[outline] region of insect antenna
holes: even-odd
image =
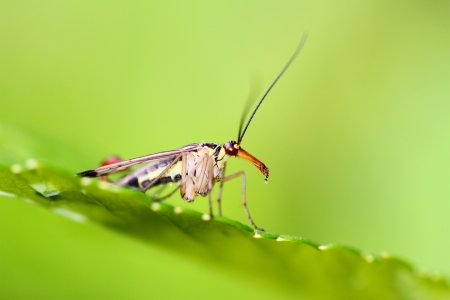
[[[241,116],[239,125],[238,140],[241,135],[241,134],[246,116],[247,116],[252,104],[262,89],[261,86],[261,81],[257,80],[259,81],[254,80],[251,84],[250,86],[250,90],[247,97],[244,108],[243,108]]]
[[[255,114],[266,97],[271,90],[280,78],[288,68],[295,59],[296,57],[303,47],[306,41],[307,37],[307,33],[304,33],[295,51],[281,71],[266,91],[257,105],[244,128],[242,132],[243,119],[241,119],[241,122],[239,130],[239,134],[237,144],[240,144]]]

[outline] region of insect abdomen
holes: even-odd
[[[121,179],[118,183],[119,185],[132,187],[138,189],[145,191],[150,187],[173,182],[179,182],[181,179],[181,161],[176,163],[167,171],[167,166],[172,163],[175,158],[169,158],[152,163],[148,165],[137,170],[131,174]],[[161,175],[165,170],[165,174]]]

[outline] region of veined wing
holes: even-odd
[[[183,147],[178,148],[178,149],[160,152],[143,156],[111,164],[103,166],[94,169],[83,171],[76,174],[84,177],[97,177],[105,175],[113,172],[120,171],[135,165],[152,161],[166,158],[202,148],[202,144],[190,144]]]

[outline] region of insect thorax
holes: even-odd
[[[226,161],[231,157],[225,152],[225,149],[220,145],[213,143],[202,143],[203,148],[207,150],[209,154],[209,155],[213,161],[214,167],[214,178],[219,179],[221,178],[225,165]]]
[[[186,201],[193,201],[197,195],[205,196],[210,193],[213,187],[214,183],[220,179],[222,175],[226,161],[229,157],[225,152],[221,146],[213,143],[202,143],[200,148],[194,151],[190,151],[184,156],[185,162],[182,162],[182,169],[184,173],[184,177],[180,186],[180,191],[182,198]]]

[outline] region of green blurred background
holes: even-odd
[[[0,119],[53,139],[56,144],[48,148],[64,146],[79,154],[77,161],[53,161],[72,173],[94,167],[108,154],[119,154],[126,158],[173,149],[193,142],[224,142],[236,139],[239,121],[249,93],[256,85],[263,93],[295,48],[304,30],[310,34],[304,50],[270,94],[251,124],[242,145],[271,169],[268,185],[263,184],[263,176],[249,163],[232,159],[227,172],[245,170],[248,176],[248,203],[255,220],[266,231],[302,236],[321,243],[339,243],[374,253],[383,251],[405,258],[419,268],[450,274],[450,4],[446,1],[227,1],[219,4],[207,1],[0,1]],[[243,284],[202,265],[141,245],[128,244],[121,250],[113,249],[119,257],[114,271],[128,279],[135,275],[142,281],[188,284],[190,291],[210,291],[231,280],[236,287]],[[90,229],[59,219],[62,225],[49,236],[66,252],[75,238],[80,246],[87,236],[97,248],[102,238],[115,239],[104,232],[93,237]],[[224,191],[224,215],[248,224],[240,204],[240,181],[227,184]],[[17,239],[17,245],[39,245],[39,234]],[[141,264],[134,260],[133,250],[156,258]],[[125,294],[132,290],[139,295],[134,276],[121,291]],[[206,200],[200,199],[187,207],[207,212]],[[30,274],[30,264],[17,264],[17,274]],[[56,267],[65,256],[55,253],[45,260],[53,262]],[[185,205],[178,196],[168,200],[173,205]],[[21,254],[18,249],[9,263],[15,265]],[[35,208],[24,208],[33,219]],[[81,280],[79,275],[68,276],[67,280]],[[49,214],[38,219],[45,226]],[[24,216],[7,216],[12,221]],[[100,262],[105,257],[89,259]],[[242,292],[255,295],[255,290]]]

